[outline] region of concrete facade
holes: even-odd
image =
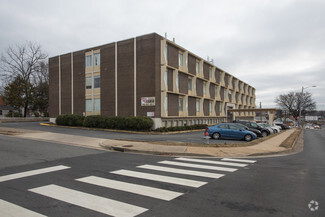
[[[199,124],[214,124],[227,120],[227,108],[242,109],[255,108],[255,89],[242,81],[178,45],[155,33],[147,35],[53,57],[49,59],[50,85],[50,98],[49,107],[50,117],[54,118],[61,114],[72,114],[122,116],[148,116],[154,118],[156,126],[175,126]],[[254,112],[239,112],[234,115],[244,118],[254,117]]]

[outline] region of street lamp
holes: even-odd
[[[310,88],[313,87],[317,87],[314,85],[312,86],[304,87],[302,86],[301,96],[300,97],[299,112],[299,127],[302,128],[301,115],[301,108],[302,110],[301,106],[302,108],[303,93],[304,89]]]

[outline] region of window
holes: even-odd
[[[218,126],[218,128],[227,129],[228,129],[228,125],[224,124],[222,124]]]
[[[86,77],[86,89],[92,89],[92,77]]]
[[[209,113],[212,113],[212,101],[209,101]]]
[[[168,111],[168,95],[165,96],[164,107],[165,111]]]
[[[99,66],[100,64],[100,53],[95,53],[94,56],[94,66]]]
[[[86,112],[92,112],[92,100],[90,99],[86,99]]]
[[[179,53],[178,57],[179,55],[179,66],[181,66],[182,68],[183,64],[183,53]]]
[[[181,111],[182,113],[183,109],[183,97],[179,97],[179,111]]]
[[[188,56],[185,56],[186,66],[188,69]]]
[[[219,109],[220,113],[223,113],[223,105],[221,104],[224,104],[220,102],[219,105]]]
[[[196,102],[196,112],[200,112],[200,100],[197,99]]]
[[[166,61],[168,61],[168,45],[166,45],[164,49],[164,56]]]
[[[209,71],[209,79],[212,79],[212,68],[210,66]]]
[[[100,112],[100,98],[95,98],[94,101],[94,111],[96,112]]]
[[[218,95],[218,88],[219,87],[215,86],[215,97],[219,96]]]
[[[179,88],[179,75],[177,73],[176,80],[176,86],[178,90]]]
[[[94,76],[94,88],[100,88],[100,76]]]
[[[234,130],[240,130],[240,128],[236,126],[232,125],[229,125],[229,129]]]
[[[206,93],[206,82],[203,82],[203,97]]]
[[[165,73],[164,77],[165,85],[168,86],[168,70],[166,70]]]
[[[86,67],[88,67],[92,66],[92,56],[91,55],[87,55],[86,58],[86,62],[85,60]]]
[[[1,109],[0,111],[0,115],[3,115],[3,111]]]
[[[224,89],[224,99],[226,99],[227,95],[227,89]]]
[[[196,61],[196,74],[199,74],[199,63],[200,62]]]
[[[192,78],[188,78],[188,90],[191,91],[192,91]]]

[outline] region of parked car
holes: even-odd
[[[245,129],[254,133],[258,136],[256,137],[263,137],[263,136],[261,132],[261,131],[258,130],[253,128],[250,128],[240,123],[233,123],[236,124],[241,127],[245,128]]]
[[[258,130],[261,131],[263,137],[265,137],[271,134],[271,132],[267,129],[260,126],[254,122],[242,120],[237,120],[233,122],[238,123],[240,123],[250,128],[253,128]]]
[[[285,125],[287,124],[279,123],[275,123],[275,125],[277,125],[281,127],[283,131],[284,130],[289,129],[289,126]]]
[[[271,126],[267,123],[259,123],[259,125],[265,128],[272,129],[273,133],[277,133],[280,132],[281,127],[277,126]]]
[[[222,138],[229,139],[241,139],[246,141],[250,141],[255,139],[257,138],[256,134],[252,132],[247,130],[244,128],[232,123],[223,123],[213,126],[207,128],[205,132],[205,136],[208,132],[208,135],[214,139],[218,139]]]
[[[270,133],[270,134],[274,134],[275,132],[274,131],[270,126],[263,123],[259,123],[256,125],[258,125],[263,128],[267,129]]]

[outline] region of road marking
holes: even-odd
[[[2,176],[0,176],[0,182],[3,182],[16,179],[32,176],[47,173],[62,170],[70,168],[70,167],[65,166],[61,165],[57,166],[56,166],[45,168],[39,169],[23,172],[13,174]]]
[[[99,177],[91,176],[83,178],[77,179],[75,180],[79,181],[100,186],[119,190],[133,193],[146,196],[163,200],[169,201],[173,199],[182,195],[184,193],[182,193],[166,190],[141,185],[118,181],[113,180]]]
[[[142,165],[136,167],[141,168],[147,169],[160,171],[173,173],[189,175],[196,176],[211,178],[217,179],[225,175],[223,174],[213,173],[196,171],[194,170],[189,170],[179,169],[167,167],[158,166],[150,165]]]
[[[110,173],[127,176],[144,179],[156,181],[163,182],[180,185],[192,187],[199,187],[203,185],[207,184],[207,182],[204,182],[193,180],[178,178],[167,176],[157,175],[148,173],[138,172],[127,170],[117,170],[119,171],[114,171]]]
[[[26,217],[46,217],[46,216],[27,209],[22,207],[8,202],[0,199],[0,216],[11,217],[21,216]]]
[[[255,160],[238,159],[228,158],[224,158],[220,160],[227,161],[239,162],[246,163],[254,163],[257,161]]]
[[[188,167],[199,168],[203,169],[216,170],[229,172],[233,172],[237,170],[238,169],[222,167],[212,166],[197,164],[183,163],[179,162],[167,161],[162,161],[158,163],[165,164],[179,166]]]
[[[59,200],[72,204],[102,213],[113,216],[135,216],[140,214],[148,210],[144,208],[125,203],[94,195],[74,190],[52,184],[46,186],[30,189],[29,191]]]
[[[244,167],[248,165],[246,164],[235,163],[227,162],[214,161],[208,160],[196,159],[188,158],[177,158],[174,160],[188,161],[193,162],[206,163],[211,164],[224,165],[229,166]]]

